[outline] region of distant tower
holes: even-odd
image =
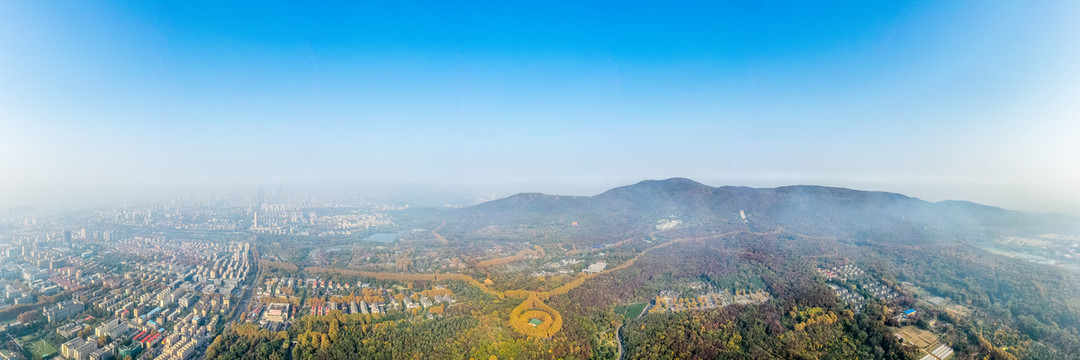
[[[258,228],[258,214],[256,210],[254,213],[253,228]]]
[[[65,242],[70,243],[72,240],[72,231],[70,230],[65,230],[64,232],[64,236]]]

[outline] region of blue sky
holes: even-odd
[[[452,191],[496,195],[525,191],[589,194],[646,178],[689,177],[713,185],[769,186],[808,183],[902,192],[931,200],[964,199],[1022,209],[1072,211],[1080,202],[1077,134],[1080,50],[1080,3],[1071,1],[707,2],[664,3],[604,2],[469,3],[465,2],[390,2],[378,4],[177,1],[79,2],[7,1],[0,4],[0,197],[15,205],[138,194],[171,194],[223,189],[241,191],[260,186],[358,186],[375,191]]]

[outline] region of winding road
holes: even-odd
[[[747,230],[736,230],[704,237],[691,237],[675,239],[647,248],[628,260],[616,266],[594,274],[589,274],[580,276],[558,288],[548,291],[538,291],[521,289],[502,291],[493,290],[469,275],[453,273],[438,274],[377,272],[317,267],[307,267],[303,269],[306,274],[323,273],[332,273],[356,275],[383,280],[425,280],[429,281],[450,280],[461,280],[479,288],[483,291],[501,298],[529,298],[535,296],[542,300],[546,300],[553,296],[565,294],[571,290],[585,283],[588,279],[625,269],[631,266],[639,259],[651,251],[680,243],[720,238],[740,233],[747,233]],[[618,359],[623,359],[624,347],[620,333],[622,325],[617,327],[615,335],[619,346]],[[641,317],[651,307],[651,303],[645,307],[635,320]],[[756,232],[750,231],[751,234],[765,234]],[[433,229],[432,234],[438,235]]]
[[[624,346],[621,337],[621,329],[624,325],[625,324],[620,324],[616,329],[615,331],[615,335],[617,340],[618,346],[618,353],[617,360],[622,360],[624,353]]]
[[[429,281],[448,280],[460,280],[465,281],[479,288],[483,291],[501,298],[527,298],[534,295],[545,301],[553,296],[564,294],[581,285],[588,279],[622,270],[631,266],[641,257],[654,250],[675,244],[693,241],[701,241],[728,236],[739,233],[746,233],[746,230],[738,230],[704,237],[693,237],[674,239],[646,249],[619,265],[594,274],[581,275],[568,283],[550,291],[539,291],[519,289],[503,291],[498,291],[490,288],[469,275],[454,273],[413,273],[379,272],[366,271],[319,267],[308,267],[304,268],[305,273],[311,274],[318,273],[333,273],[364,276],[384,280],[425,280]]]
[[[618,354],[617,359],[622,360],[624,355],[624,347],[623,342],[621,338],[621,329],[625,324],[621,324],[616,328],[615,333],[618,345]],[[653,306],[651,303],[647,303],[647,304],[642,310],[640,314],[633,320],[639,319],[650,310]]]

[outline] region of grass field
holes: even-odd
[[[617,314],[622,315],[628,319],[633,319],[637,317],[642,311],[646,307],[646,303],[642,302],[643,303],[637,303],[631,304],[624,306],[621,305],[616,307],[615,312]]]
[[[39,356],[43,358],[50,356],[57,353],[57,349],[46,341],[44,340],[39,340],[26,344],[26,349],[36,356]]]

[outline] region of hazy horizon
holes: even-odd
[[[616,187],[631,185],[640,181],[666,179],[671,177],[634,179],[578,179],[546,183],[531,182],[447,184],[320,184],[239,184],[216,186],[202,185],[170,187],[157,186],[104,189],[69,189],[70,193],[58,192],[49,197],[37,197],[35,202],[15,203],[4,208],[0,212],[28,207],[44,210],[127,204],[143,204],[182,199],[208,199],[228,197],[252,197],[260,191],[288,196],[310,195],[319,197],[338,196],[343,199],[363,199],[369,201],[393,203],[407,203],[423,207],[468,206],[521,193],[541,193],[553,195],[593,196]],[[1014,184],[996,183],[983,183],[973,189],[972,184],[948,179],[932,186],[918,183],[899,184],[889,187],[874,187],[876,183],[870,179],[849,178],[833,183],[814,182],[810,177],[807,181],[788,183],[781,180],[788,177],[756,178],[715,177],[717,178],[689,178],[712,187],[743,186],[758,188],[805,185],[847,188],[854,190],[892,192],[931,202],[950,201],[968,201],[1001,208],[1035,213],[1055,213],[1080,217],[1080,208],[1054,201],[1050,196],[1040,202],[1028,192],[1025,196],[1013,195],[1025,191]],[[1037,204],[1028,207],[1022,204]]]
[[[250,193],[261,187],[476,199],[526,192],[589,195],[642,180],[685,177],[711,185],[770,186],[808,184],[896,192],[930,201],[965,200],[1017,210],[1080,214],[1080,170],[1074,158],[1080,154],[1080,104],[1074,100],[1080,86],[1079,3],[921,2],[818,4],[705,4],[547,3],[543,5],[456,3],[370,5],[210,4],[141,2],[53,3],[11,1],[0,6],[0,208],[158,199],[191,194]]]

